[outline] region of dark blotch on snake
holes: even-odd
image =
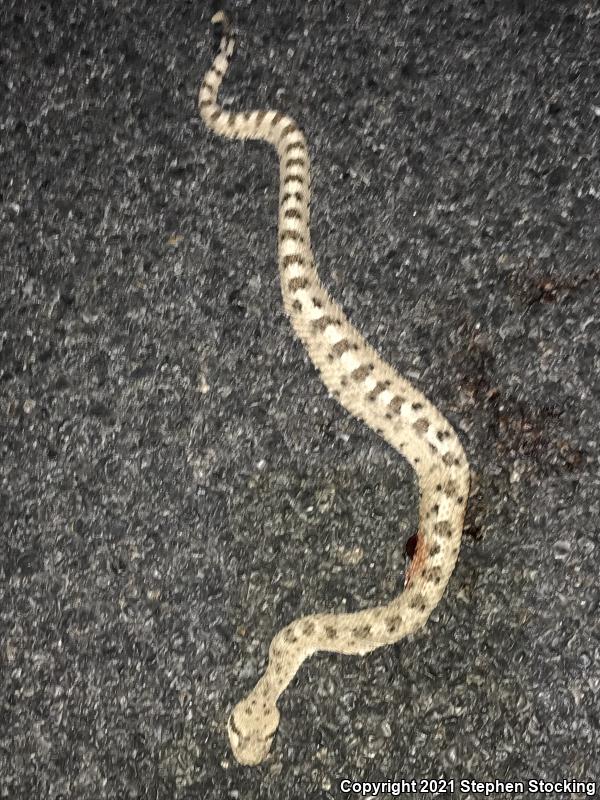
[[[299,255],[294,254],[292,255],[287,255],[283,256],[282,261],[282,265],[284,269],[289,267],[293,265],[297,265],[304,266],[304,259]]]
[[[311,322],[311,326],[313,331],[323,332],[329,325],[337,325],[338,321],[334,318],[328,315],[324,315],[319,318]]]
[[[299,192],[287,192],[282,195],[281,200],[282,205],[289,201],[290,199],[294,199],[300,202],[304,202],[304,196]]]
[[[302,176],[294,174],[292,175],[287,175],[284,179],[283,181],[284,185],[285,185],[294,181],[302,183],[303,181]]]
[[[292,151],[296,149],[305,151],[305,144],[301,141],[296,141],[298,142],[293,142],[287,145],[284,151],[286,155]]]
[[[387,388],[387,382],[380,381],[376,385],[372,390],[367,396],[369,401],[375,401],[380,394]]]
[[[331,349],[331,353],[334,357],[339,358],[352,347],[350,343],[347,339],[340,339]]]
[[[297,241],[304,243],[304,238],[300,232],[293,229],[284,229],[281,233],[279,238],[281,242],[288,240],[292,240]]]
[[[291,279],[288,283],[288,290],[291,292],[295,292],[299,290],[307,288],[310,284],[310,282],[307,278],[303,277],[297,277]]]
[[[422,595],[415,595],[409,602],[409,606],[414,609],[418,609],[422,611],[426,609],[427,606]]]
[[[371,373],[374,368],[374,364],[367,364],[357,367],[351,374],[351,378],[355,381],[362,381]]]
[[[437,536],[441,536],[447,538],[452,538],[452,527],[448,521],[442,521],[436,523],[434,527],[434,531]]]
[[[388,620],[387,625],[387,630],[391,633],[395,633],[401,624],[402,622],[402,618],[398,616],[394,616]]]

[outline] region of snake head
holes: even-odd
[[[276,706],[252,702],[246,699],[236,706],[230,716],[227,725],[230,742],[235,757],[240,764],[252,766],[257,765],[265,759],[269,752],[279,723],[280,715]]]

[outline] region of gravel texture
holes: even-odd
[[[406,539],[416,530],[416,485],[408,466],[386,444],[329,399],[282,312],[276,267],[277,162],[267,145],[226,141],[207,133],[196,114],[196,93],[213,52],[209,5],[198,2],[5,2],[0,9],[0,242],[0,798],[340,798],[340,780],[408,780],[444,776],[458,780],[600,779],[600,495],[598,425],[600,414],[600,14],[592,2],[332,2],[238,2],[232,10],[240,33],[238,51],[220,98],[229,108],[277,107],[294,115],[308,135],[313,161],[313,239],[323,280],[367,338],[439,405],[460,432],[473,468],[473,485],[463,549],[448,591],[423,632],[363,659],[319,655],[306,664],[281,701],[282,723],[270,758],[261,768],[240,768],[232,758],[223,724],[231,707],[256,682],[274,632],[301,613],[361,608],[390,598],[402,586]],[[581,797],[568,788],[546,796]]]

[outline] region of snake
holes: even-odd
[[[230,111],[218,105],[218,92],[234,53],[235,37],[228,16],[221,10],[211,18],[219,43],[214,60],[203,80],[199,93],[199,113],[208,130],[229,139],[261,140],[275,146],[279,159],[278,262],[284,309],[328,391],[351,415],[365,423],[408,461],[417,475],[419,491],[419,519],[414,548],[401,592],[385,604],[350,613],[318,613],[296,619],[277,633],[270,643],[267,668],[248,695],[235,706],[228,719],[227,729],[232,752],[239,764],[257,766],[268,756],[281,718],[276,703],[305,660],[318,651],[362,656],[380,647],[393,644],[423,627],[444,593],[459,554],[471,477],[466,454],[455,430],[435,405],[415,386],[381,358],[348,319],[341,307],[333,300],[319,278],[310,241],[310,162],[306,137],[290,115],[274,110]]]

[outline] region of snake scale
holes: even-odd
[[[199,89],[199,115],[209,129],[226,138],[265,140],[276,147],[280,162],[278,262],[285,311],[330,394],[353,415],[362,420],[408,460],[418,476],[420,494],[419,523],[416,548],[406,575],[404,590],[386,604],[353,613],[323,613],[299,618],[277,633],[271,642],[267,669],[248,696],[236,705],[228,720],[228,733],[235,757],[241,764],[256,765],[267,756],[279,723],[278,698],[292,680],[305,659],[319,650],[361,656],[379,647],[392,644],[422,627],[442,596],[457,561],[469,489],[469,466],[458,436],[440,411],[416,388],[379,357],[329,295],[318,277],[310,242],[309,219],[310,165],[306,138],[289,115],[274,110],[233,112],[220,108],[216,98],[234,50],[234,39],[227,16],[221,11],[211,20],[221,31],[219,50]]]

